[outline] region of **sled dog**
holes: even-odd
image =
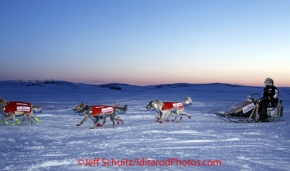
[[[96,127],[100,127],[104,125],[106,122],[106,118],[109,117],[112,123],[112,128],[115,124],[115,121],[117,121],[117,123],[122,122],[123,124],[123,120],[120,117],[116,116],[116,112],[121,113],[125,113],[127,110],[127,105],[123,106],[125,107],[120,107],[120,105],[118,102],[117,104],[113,106],[103,105],[96,105],[90,106],[85,104],[81,102],[74,107],[73,110],[74,111],[80,114],[84,114],[84,117],[80,123],[75,126],[80,126],[89,118],[91,118],[93,122],[94,127],[92,129]],[[102,124],[99,124],[98,122],[102,117],[103,121]]]
[[[192,101],[190,97],[186,97],[185,101],[183,102],[165,102],[157,100],[153,100],[148,103],[146,107],[147,110],[154,108],[157,112],[155,116],[156,119],[157,117],[157,122],[163,123],[161,122],[164,120],[169,121],[168,118],[171,113],[174,113],[174,120],[176,120],[177,115],[178,117],[177,123],[178,122],[180,122],[181,118],[181,114],[185,114],[188,118],[191,118],[191,116],[184,111],[184,105],[187,105],[192,103]],[[159,114],[159,118],[158,116]]]
[[[8,101],[6,101],[2,98],[0,98],[0,111],[3,112],[3,109],[7,102]]]
[[[13,122],[12,126],[14,126],[16,122],[16,120],[15,116],[19,116],[22,115],[22,120],[16,123],[19,124],[23,122],[26,117],[30,122],[30,125],[32,125],[32,121],[31,117],[33,117],[38,124],[39,120],[35,115],[33,112],[38,112],[42,111],[42,107],[40,106],[35,106],[32,104],[28,102],[20,102],[16,101],[8,102],[6,101],[2,98],[0,98],[0,101],[1,111],[3,111],[3,116],[1,122],[3,121],[6,125],[10,124],[6,121],[12,118]]]

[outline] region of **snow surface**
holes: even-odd
[[[27,119],[20,125],[12,126],[0,125],[0,152],[1,157],[0,164],[0,170],[131,170],[246,170],[290,170],[290,142],[289,105],[290,88],[284,87],[280,88],[280,93],[283,97],[284,115],[281,122],[253,123],[232,123],[223,121],[216,116],[208,113],[211,109],[230,105],[245,99],[249,95],[255,93],[262,93],[262,87],[252,87],[221,84],[177,84],[139,87],[122,84],[117,84],[98,86],[72,83],[60,81],[55,84],[40,83],[36,84],[0,81],[0,96],[9,101],[24,101],[43,106],[43,113],[36,114],[41,123],[30,125]],[[79,101],[90,105],[99,104],[105,104],[112,105],[118,102],[122,105],[128,104],[128,112],[118,115],[124,120],[124,124],[117,124],[112,129],[110,119],[103,127],[90,130],[93,121],[88,120],[80,127],[75,126],[84,118],[71,110]],[[183,101],[188,96],[192,97],[193,104],[184,108],[193,117],[189,119],[184,115],[180,123],[170,122],[161,123],[155,122],[155,111],[146,111],[145,106],[151,100],[156,99],[166,101]],[[221,161],[221,165],[215,166],[182,166],[174,164],[170,166],[150,165],[142,166],[135,164],[131,166],[122,165],[120,161],[125,160],[141,161],[142,159],[152,161],[164,161],[175,159],[182,161],[194,161],[217,160]],[[99,159],[98,166],[80,166],[82,159],[85,164],[87,159],[93,161]],[[109,164],[113,160],[119,161],[119,166],[103,166]],[[121,90],[111,89],[117,85]]]

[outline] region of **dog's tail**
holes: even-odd
[[[116,106],[114,107],[116,111],[120,114],[122,114],[126,113],[127,109],[127,105],[126,105],[123,107]]]
[[[191,97],[186,97],[185,101],[182,103],[186,105],[192,104],[192,102]]]
[[[42,107],[40,106],[32,106],[33,112],[37,113],[41,113],[42,111]]]
[[[113,106],[116,107],[120,107],[120,103],[118,102]]]

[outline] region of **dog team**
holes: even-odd
[[[92,129],[103,126],[106,122],[106,118],[110,118],[112,124],[112,128],[115,124],[115,120],[119,124],[120,122],[123,123],[123,120],[116,114],[124,114],[127,110],[127,105],[122,106],[121,108],[120,103],[113,105],[87,105],[81,102],[72,109],[73,111],[84,115],[82,121],[75,126],[81,126],[89,117],[93,121],[93,125]],[[33,112],[42,112],[42,106],[35,106],[28,102],[22,102],[14,101],[10,102],[6,101],[2,98],[0,98],[0,112],[3,112],[3,116],[0,123],[4,122],[6,125],[10,124],[6,121],[12,118],[13,122],[12,126],[15,126],[16,123],[19,124],[23,122],[26,117],[29,121],[32,126],[32,116],[38,124],[39,120]],[[146,106],[146,110],[154,110],[157,112],[155,116],[157,122],[161,123],[164,121],[170,122],[168,119],[171,113],[174,117],[174,121],[179,122],[182,118],[181,114],[185,114],[188,118],[192,117],[184,111],[184,106],[192,103],[191,97],[186,97],[185,101],[181,102],[168,102],[157,100],[153,100],[149,102]],[[16,116],[21,116],[22,114],[22,118],[19,122]],[[100,119],[104,119],[101,125],[99,122]]]

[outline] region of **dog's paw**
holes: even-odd
[[[80,124],[78,124],[75,126],[80,126]]]
[[[98,123],[96,126],[98,127],[102,127],[103,125]]]

